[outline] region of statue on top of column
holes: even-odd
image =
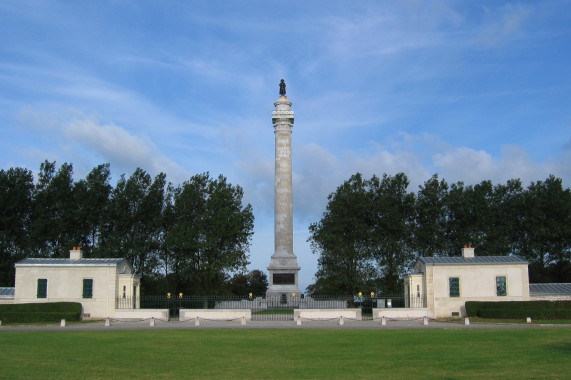
[[[279,85],[280,89],[279,92],[280,96],[285,96],[286,94],[286,85],[284,79],[281,79],[281,81]]]

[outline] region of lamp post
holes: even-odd
[[[167,307],[169,310],[169,318],[171,314],[170,300],[171,298],[171,294],[169,291],[167,294]]]
[[[372,291],[370,292],[371,300],[371,313],[374,320],[373,308],[374,306],[374,298],[375,294],[374,291]]]

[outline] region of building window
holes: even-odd
[[[497,296],[507,296],[506,281],[506,277],[504,276],[500,276],[496,277],[496,288]]]
[[[83,279],[83,298],[92,298],[93,296],[93,279]]]
[[[450,278],[449,279],[449,293],[450,297],[460,297],[459,277],[452,277]]]
[[[37,298],[47,298],[47,279],[38,279],[37,282]]]

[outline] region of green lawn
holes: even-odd
[[[515,379],[524,378],[571,378],[571,328],[475,329],[451,329],[366,330],[256,329],[243,329],[107,331],[0,332],[0,378],[82,379],[140,378],[149,379],[160,378],[179,379],[192,377],[201,378],[313,378],[487,378]]]

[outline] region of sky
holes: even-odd
[[[1,0],[0,5],[0,169],[24,167],[37,172],[43,160],[72,163],[77,181],[100,163],[110,163],[114,181],[140,167],[153,176],[163,171],[171,183],[179,184],[198,173],[221,174],[244,189],[244,202],[252,205],[255,217],[249,269],[266,269],[273,253],[273,205],[274,137],[271,114],[279,94],[279,80],[284,79],[295,116],[292,138],[294,217],[294,252],[302,269],[299,276],[301,290],[314,281],[318,256],[310,251],[308,225],[319,221],[325,210],[328,195],[357,171],[367,177],[403,172],[408,176],[412,193],[435,173],[450,183],[475,184],[487,179],[496,184],[519,177],[525,186],[554,174],[569,188],[571,181],[571,0],[520,1],[238,1],[117,1]]]

